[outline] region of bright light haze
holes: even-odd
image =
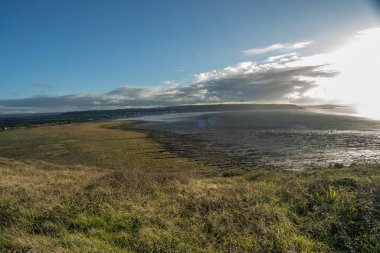
[[[294,103],[302,104],[337,103],[360,105],[360,112],[371,117],[377,112],[367,109],[380,105],[369,95],[374,93],[380,84],[374,66],[379,63],[380,52],[379,11],[373,1],[343,0],[306,1],[302,0],[285,1],[223,0],[182,1],[73,0],[1,0],[0,5],[0,113],[33,112],[122,108],[128,106],[158,106],[201,103],[247,102]],[[364,87],[366,91],[356,92],[358,86]]]

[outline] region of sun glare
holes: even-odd
[[[324,55],[327,61],[333,69],[339,73],[335,78],[327,78],[318,80],[318,87],[308,95],[321,98],[326,101],[333,101],[339,103],[354,105],[358,114],[362,116],[380,119],[380,101],[379,97],[380,87],[380,28],[375,28],[369,30],[363,31],[356,34],[349,42],[330,54]]]

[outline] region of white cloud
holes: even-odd
[[[278,51],[282,52],[287,51],[295,50],[304,48],[308,46],[313,43],[315,43],[312,41],[306,41],[302,42],[299,42],[291,44],[290,43],[282,44],[284,43],[279,43],[275,44],[262,48],[255,48],[242,51],[244,55],[249,56],[264,54],[271,52]]]
[[[233,75],[242,75],[255,72],[256,71],[261,68],[254,62],[242,62],[233,66],[229,66],[224,68],[220,70],[214,70],[197,74],[195,76],[195,82],[204,82],[212,79],[216,79],[226,77]]]
[[[274,62],[280,60],[286,59],[286,61],[292,60],[296,60],[300,59],[296,56],[299,54],[295,52],[291,52],[293,53],[290,53],[279,55],[268,57],[266,61],[269,62]]]
[[[299,49],[304,48],[308,46],[313,43],[315,42],[311,41],[305,41],[307,42],[302,42],[296,43],[290,46],[290,49]]]

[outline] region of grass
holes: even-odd
[[[0,158],[0,252],[11,252],[15,250],[42,252],[380,252],[380,168],[376,166],[358,166],[347,168],[314,170],[299,172],[289,172],[259,169],[251,171],[236,170],[226,171],[221,175],[212,172],[212,168],[166,153],[161,146],[148,140],[142,133],[105,129],[103,124],[83,124],[79,125],[52,127],[54,126],[15,130],[0,137],[0,143],[8,142],[9,149],[2,148],[0,155],[6,154],[8,158]],[[24,143],[12,142],[12,138],[25,139]],[[92,159],[103,152],[107,154],[96,160]],[[45,155],[45,150],[50,152],[58,155]],[[66,151],[61,151],[58,144],[63,145]],[[69,140],[79,140],[74,146]]]
[[[0,133],[0,156],[21,160],[45,161],[67,165],[77,165],[92,166],[109,169],[117,169],[132,168],[145,171],[157,171],[161,169],[165,172],[186,171],[202,171],[207,172],[213,169],[196,162],[181,158],[166,151],[163,147],[156,143],[147,139],[146,134],[133,131],[125,131],[112,129],[112,127],[122,124],[118,122],[112,122],[110,123],[101,123],[79,124],[62,125],[27,128],[21,128],[2,133]],[[126,126],[132,122],[122,123]]]

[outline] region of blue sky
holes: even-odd
[[[276,0],[266,1],[244,0],[204,0],[200,1],[148,0],[135,1],[115,0],[0,0],[0,107],[4,113],[18,103],[5,104],[1,101],[12,100],[22,100],[24,106],[19,107],[19,111],[31,109],[33,105],[27,106],[25,101],[33,102],[32,98],[49,97],[75,96],[112,94],[124,87],[129,88],[120,93],[131,99],[136,90],[132,91],[130,87],[140,88],[147,87],[151,95],[167,84],[186,87],[199,81],[196,76],[202,73],[225,68],[243,62],[263,62],[272,52],[261,54],[243,54],[246,49],[264,48],[277,43],[288,45],[299,42],[314,41],[310,46],[298,48],[300,52],[312,54],[330,50],[339,40],[352,33],[376,26],[379,21],[375,8],[369,1],[347,0],[328,0],[314,1],[294,0],[290,1]],[[280,49],[281,53],[290,53],[291,49]],[[73,109],[81,109],[77,108],[61,107],[56,110]],[[152,102],[145,105],[156,105]],[[133,95],[126,95],[126,91]]]

